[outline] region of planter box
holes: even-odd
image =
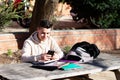
[[[77,42],[85,41],[96,44],[100,50],[109,50],[120,49],[120,30],[118,29],[85,29],[87,30],[83,29],[79,29],[81,30],[53,30],[52,34],[51,34],[56,40],[57,41],[61,48],[67,46],[71,46],[75,44]],[[29,34],[28,32],[21,32],[17,33],[12,33],[0,34],[0,54],[7,52],[8,49],[12,49],[10,50],[15,51],[22,48],[24,40],[28,38]]]

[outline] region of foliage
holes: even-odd
[[[7,25],[12,21],[10,20],[15,19],[19,20],[19,18],[31,18],[32,15],[33,14],[26,10],[25,12],[25,5],[28,1],[25,2],[20,2],[18,6],[17,7],[13,4],[15,3],[8,4],[10,5],[6,5],[4,4],[0,5],[0,30],[6,27],[6,25]]]
[[[9,49],[7,50],[7,54],[10,58],[13,54],[13,53],[11,49]]]
[[[70,51],[71,47],[72,46],[66,46],[63,48],[63,52],[66,54]]]
[[[92,22],[98,25],[102,28],[120,28],[120,0],[63,0],[66,1],[69,5],[70,3],[71,7],[75,9],[76,8],[80,13],[81,15],[82,13],[82,17],[86,18],[90,18]]]
[[[106,28],[111,27],[112,28],[116,27],[119,28],[120,26],[120,22],[119,24],[120,20],[120,0],[104,0],[100,1],[94,0],[85,0],[89,3],[86,3],[93,7],[100,12],[100,16],[99,16],[98,20],[94,18],[93,20],[98,24],[100,24],[102,28]]]
[[[0,5],[0,29],[6,28],[4,27],[8,24],[9,24],[12,18],[18,18],[19,17],[18,12],[17,13],[14,9],[13,11],[13,4],[12,4],[8,6],[4,5]]]
[[[18,50],[14,52],[10,49],[8,49],[7,53],[4,53],[0,55],[0,64],[10,64],[17,63],[21,63],[21,50]]]

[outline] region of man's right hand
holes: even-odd
[[[46,53],[41,55],[41,60],[47,61],[52,59],[52,55],[50,55]]]

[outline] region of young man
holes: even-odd
[[[22,61],[26,62],[30,62],[42,60],[46,61],[51,60],[58,60],[62,58],[64,56],[63,53],[60,48],[56,42],[50,35],[52,24],[50,21],[46,20],[41,20],[38,27],[37,26],[37,30],[34,32],[32,34],[27,40],[25,40],[22,51]],[[49,50],[53,50],[54,51],[54,55],[53,56],[49,54],[47,54]]]

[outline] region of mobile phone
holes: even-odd
[[[55,51],[53,50],[49,50],[47,54],[52,55],[53,56]]]

